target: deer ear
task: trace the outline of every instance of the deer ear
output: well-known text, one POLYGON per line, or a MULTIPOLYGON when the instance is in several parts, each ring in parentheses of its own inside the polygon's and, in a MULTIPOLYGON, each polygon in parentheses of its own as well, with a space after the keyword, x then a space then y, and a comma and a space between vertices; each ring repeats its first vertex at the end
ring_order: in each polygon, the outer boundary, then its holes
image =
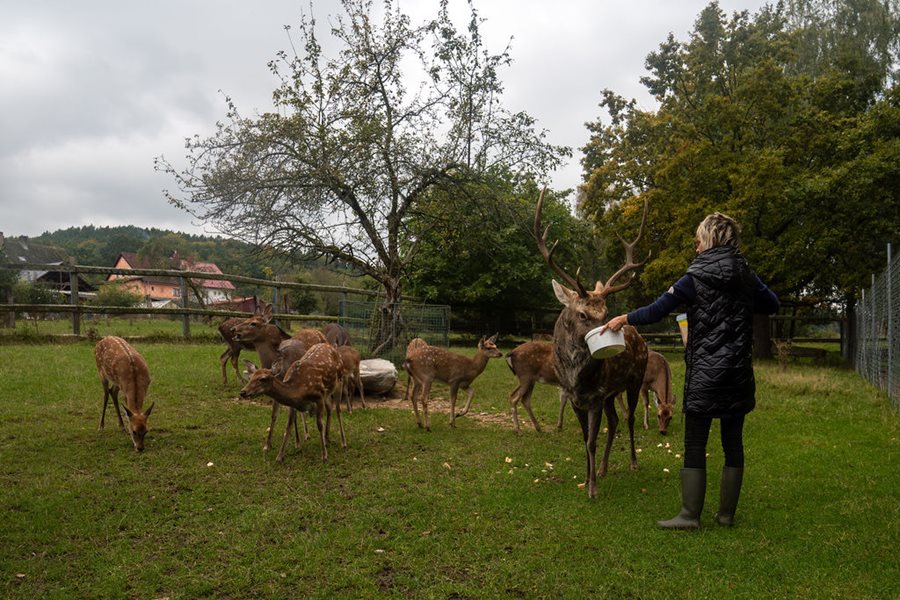
POLYGON ((577 293, 559 283, 555 280, 551 280, 554 292, 557 298, 563 305, 568 306, 577 297, 577 293))
POLYGON ((256 365, 252 362, 246 359, 243 360, 246 369, 249 374, 252 374, 255 370, 256 372, 257 368, 256 365))
POLYGON ((490 342, 496 344, 499 334, 499 332, 496 333, 487 340, 490 342))
POLYGON ((133 413, 128 409, 127 405, 123 403, 122 407, 128 418, 130 419, 133 417, 133 413))
POLYGON ((155 402, 153 402, 148 409, 144 414, 144 416, 148 418, 150 415, 155 405, 155 402))

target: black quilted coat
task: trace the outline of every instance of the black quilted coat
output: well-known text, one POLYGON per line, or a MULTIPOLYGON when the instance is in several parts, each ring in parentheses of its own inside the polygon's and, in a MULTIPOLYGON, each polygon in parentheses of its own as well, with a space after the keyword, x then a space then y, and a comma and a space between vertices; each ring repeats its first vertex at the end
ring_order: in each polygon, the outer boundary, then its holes
POLYGON ((684 413, 716 418, 746 414, 755 407, 755 381, 752 367, 753 315, 755 279, 746 261, 736 248, 721 246, 704 251, 693 260, 687 272, 692 277, 696 292, 696 300, 688 309, 689 336, 685 355, 686 367, 684 402, 684 413))

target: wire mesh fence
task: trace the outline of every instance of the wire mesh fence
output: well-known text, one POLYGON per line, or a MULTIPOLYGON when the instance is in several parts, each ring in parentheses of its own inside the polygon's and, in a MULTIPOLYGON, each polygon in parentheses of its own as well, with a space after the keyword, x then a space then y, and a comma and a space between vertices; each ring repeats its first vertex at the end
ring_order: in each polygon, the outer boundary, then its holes
POLYGON ((403 360, 408 342, 418 336, 432 345, 448 346, 449 342, 451 310, 449 306, 405 302, 393 305, 377 301, 356 301, 344 300, 341 305, 341 314, 339 323, 348 330, 354 345, 372 355, 391 360, 399 364, 403 360))
POLYGON ((887 392, 895 409, 900 407, 900 255, 892 258, 890 243, 888 249, 888 263, 884 272, 877 276, 873 276, 871 288, 864 290, 856 311, 856 350, 854 358, 855 369, 870 382, 887 392))

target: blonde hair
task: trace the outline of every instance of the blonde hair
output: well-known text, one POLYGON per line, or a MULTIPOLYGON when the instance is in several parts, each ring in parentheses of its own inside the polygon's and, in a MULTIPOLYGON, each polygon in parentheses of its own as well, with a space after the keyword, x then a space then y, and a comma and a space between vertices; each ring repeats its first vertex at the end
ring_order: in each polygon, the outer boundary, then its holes
POLYGON ((740 228, 736 221, 723 213, 716 212, 705 217, 696 230, 696 238, 705 250, 720 246, 731 246, 737 248, 740 243, 740 228))

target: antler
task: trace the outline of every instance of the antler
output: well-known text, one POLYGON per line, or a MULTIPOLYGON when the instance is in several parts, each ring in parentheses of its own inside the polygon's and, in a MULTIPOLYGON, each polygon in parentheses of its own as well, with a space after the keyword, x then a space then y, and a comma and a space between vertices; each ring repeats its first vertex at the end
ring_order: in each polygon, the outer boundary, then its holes
POLYGON ((626 273, 640 267, 645 264, 650 257, 650 253, 642 262, 634 263, 634 248, 642 237, 645 227, 648 211, 648 202, 645 197, 642 220, 639 232, 633 242, 627 243, 620 235, 616 234, 625 249, 626 260, 624 265, 609 278, 603 287, 602 294, 606 296, 622 290, 626 288, 631 284, 633 277, 618 285, 614 285, 619 278, 626 273))
POLYGON ((537 241, 539 250, 548 266, 572 287, 576 289, 580 297, 585 298, 589 295, 580 281, 580 268, 577 270, 575 279, 555 263, 552 258, 553 253, 557 247, 559 240, 555 240, 549 251, 546 244, 548 238, 549 230, 549 226, 541 233, 541 223, 542 203, 546 187, 541 192, 537 203, 535 216, 533 233, 537 241))

